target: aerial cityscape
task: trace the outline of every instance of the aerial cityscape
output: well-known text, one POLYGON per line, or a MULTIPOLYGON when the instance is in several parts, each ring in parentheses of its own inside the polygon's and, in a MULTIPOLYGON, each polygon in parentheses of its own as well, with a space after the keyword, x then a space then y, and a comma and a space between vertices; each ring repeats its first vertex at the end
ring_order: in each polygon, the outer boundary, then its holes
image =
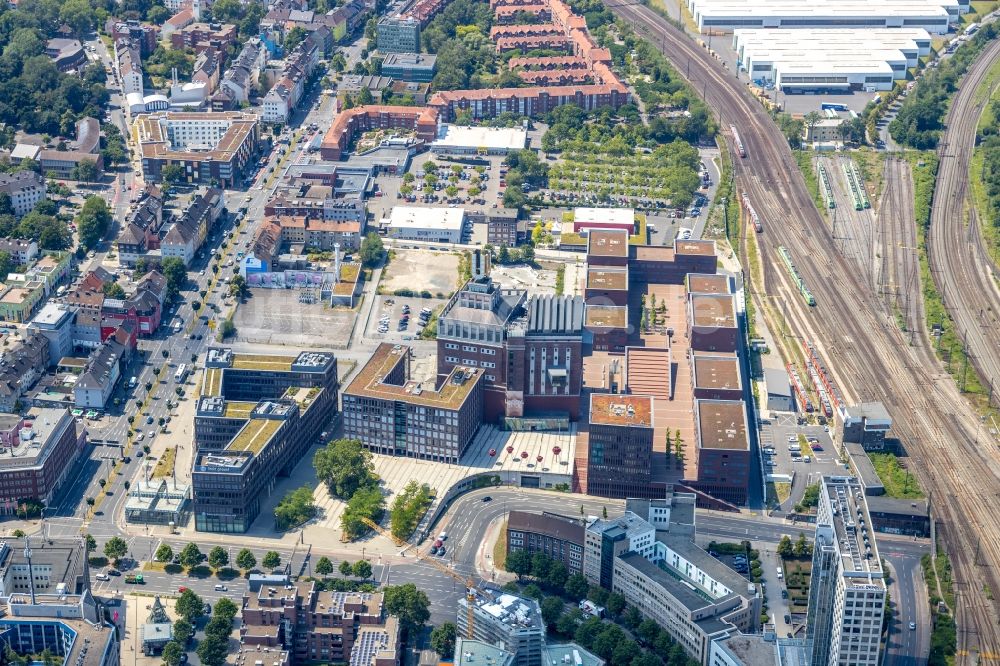
POLYGON ((945 666, 1000 663, 1000 318, 1000 3, 988 0, 171 0, 11 0, 0 13, 0 664, 56 666, 300 666, 945 666))

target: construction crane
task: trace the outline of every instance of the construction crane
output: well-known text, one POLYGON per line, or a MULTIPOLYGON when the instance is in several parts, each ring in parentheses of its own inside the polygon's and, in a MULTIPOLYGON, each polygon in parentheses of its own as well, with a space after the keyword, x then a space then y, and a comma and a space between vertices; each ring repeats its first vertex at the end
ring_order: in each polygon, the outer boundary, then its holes
MULTIPOLYGON (((474 615, 474 603, 477 595, 480 591, 474 580, 470 577, 464 577, 433 557, 429 557, 426 552, 416 551, 417 560, 431 565, 443 573, 463 584, 466 590, 467 610, 467 638, 473 639, 474 615)), ((408 543, 404 539, 400 539, 378 524, 367 518, 360 518, 364 524, 381 535, 391 539, 397 547, 408 543)))

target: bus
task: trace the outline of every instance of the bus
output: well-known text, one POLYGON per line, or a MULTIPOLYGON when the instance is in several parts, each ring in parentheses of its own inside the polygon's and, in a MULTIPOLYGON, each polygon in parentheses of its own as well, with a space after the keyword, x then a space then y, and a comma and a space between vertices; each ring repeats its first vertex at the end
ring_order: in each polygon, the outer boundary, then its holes
POLYGON ((965 30, 964 35, 970 36, 974 35, 979 29, 980 25, 979 23, 971 23, 965 30))
POLYGON ((188 371, 186 364, 182 363, 177 369, 174 376, 175 383, 180 383, 184 381, 187 375, 188 371))
POLYGON ((821 110, 825 110, 830 109, 836 111, 840 111, 845 112, 848 110, 847 105, 842 103, 825 102, 821 104, 821 110))

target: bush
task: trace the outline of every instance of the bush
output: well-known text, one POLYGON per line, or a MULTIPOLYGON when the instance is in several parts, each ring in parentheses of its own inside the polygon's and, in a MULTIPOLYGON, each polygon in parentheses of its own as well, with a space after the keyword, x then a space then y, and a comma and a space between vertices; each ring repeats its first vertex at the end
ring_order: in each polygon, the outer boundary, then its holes
POLYGON ((399 539, 405 539, 411 534, 431 504, 431 494, 430 487, 426 484, 420 484, 414 480, 409 483, 401 493, 397 495, 392 504, 390 512, 390 527, 392 535, 399 539))

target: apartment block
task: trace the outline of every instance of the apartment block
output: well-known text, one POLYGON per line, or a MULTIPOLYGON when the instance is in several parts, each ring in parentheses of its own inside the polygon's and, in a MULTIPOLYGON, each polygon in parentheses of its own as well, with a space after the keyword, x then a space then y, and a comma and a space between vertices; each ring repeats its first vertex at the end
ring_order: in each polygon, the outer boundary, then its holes
POLYGON ((436 139, 438 123, 438 111, 431 107, 419 107, 368 105, 345 110, 338 114, 322 141, 320 152, 323 160, 336 161, 342 157, 354 136, 358 133, 376 129, 392 129, 399 128, 415 130, 417 138, 428 143, 436 139))
POLYGON ((533 513, 517 510, 509 511, 507 526, 507 553, 524 550, 531 554, 542 553, 555 560, 563 563, 570 575, 583 572, 583 553, 586 524, 582 518, 569 517, 547 512, 533 513))
POLYGON ((362 441, 369 449, 379 453, 454 463, 458 462, 482 422, 484 370, 473 367, 456 366, 439 382, 432 378, 427 386, 411 379, 411 352, 409 347, 382 343, 344 392, 343 401, 345 437, 362 441))
MULTIPOLYGON (((22 171, 11 174, 0 174, 0 193, 5 193, 9 196, 15 216, 19 218, 30 212, 41 199, 45 198, 47 189, 45 180, 41 175, 33 171, 22 171)), ((18 263, 26 263, 28 260, 18 260, 18 263)), ((37 255, 37 246, 34 251, 37 255)))
POLYGON ((855 477, 823 476, 819 500, 807 618, 808 637, 813 640, 812 664, 819 666, 854 666, 880 663, 881 631, 887 598, 885 577, 863 488, 855 477))

